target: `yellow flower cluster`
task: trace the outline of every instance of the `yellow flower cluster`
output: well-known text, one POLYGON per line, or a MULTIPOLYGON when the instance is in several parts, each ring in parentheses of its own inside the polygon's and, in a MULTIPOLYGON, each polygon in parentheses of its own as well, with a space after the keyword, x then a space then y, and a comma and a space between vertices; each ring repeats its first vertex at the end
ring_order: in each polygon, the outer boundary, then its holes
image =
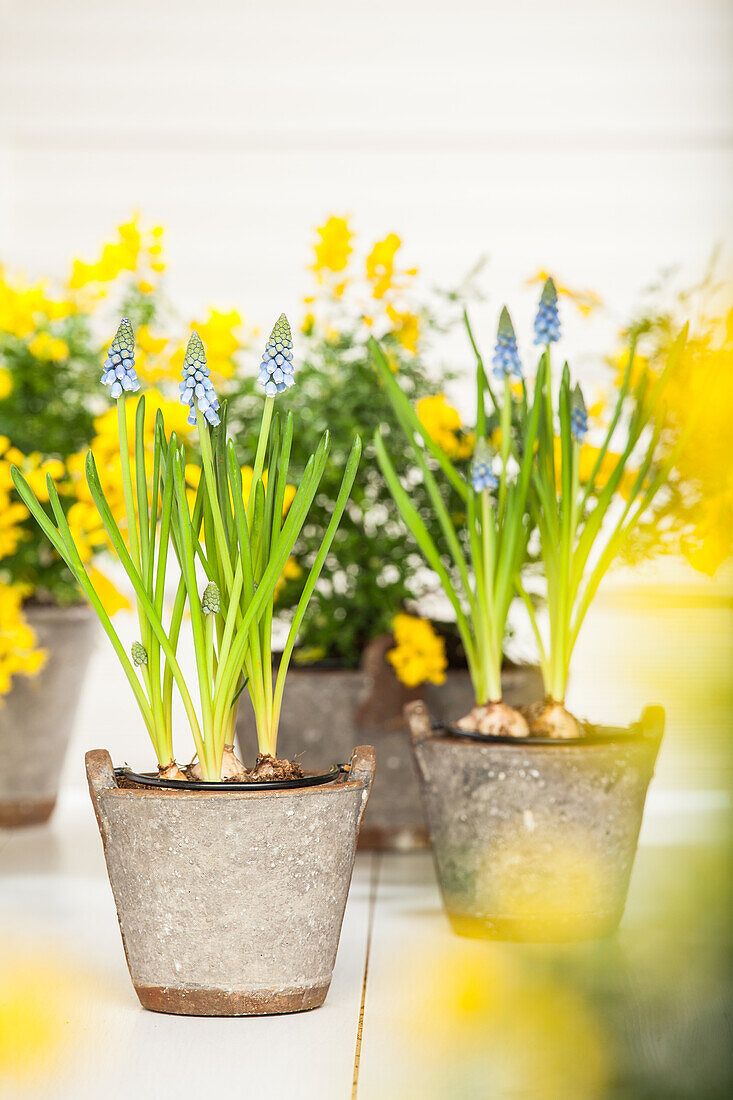
MULTIPOLYGON (((343 297, 348 286, 352 285, 357 299, 357 308, 363 324, 370 329, 377 323, 396 338, 407 351, 416 353, 420 336, 420 317, 407 308, 402 298, 411 278, 417 273, 417 268, 402 268, 397 259, 402 243, 398 235, 391 233, 375 243, 366 257, 362 273, 355 271, 350 264, 355 236, 347 218, 332 215, 316 231, 317 238, 314 248, 314 260, 310 267, 325 295, 325 303, 314 296, 304 298, 308 309, 301 327, 309 335, 319 323, 318 304, 329 306, 343 297), (374 317, 375 306, 379 315, 374 317)), ((340 325, 328 316, 319 324, 328 339, 338 339, 340 325)), ((346 320, 353 321, 353 309, 346 320)))
MULTIPOLYGON (((94 420, 95 435, 90 447, 94 457, 101 485, 115 519, 123 535, 127 537, 126 516, 118 432, 118 413, 115 405, 94 420)), ((91 561, 94 554, 109 545, 107 535, 86 481, 85 470, 86 452, 70 456, 67 462, 70 492, 76 499, 67 513, 70 529, 85 564, 91 561)), ((147 452, 152 453, 155 419, 158 409, 162 412, 168 433, 175 432, 179 439, 185 440, 190 434, 186 409, 180 403, 166 399, 157 390, 148 390, 145 394, 146 419, 144 440, 147 452)), ((126 402, 125 407, 133 484, 135 483, 134 432, 136 404, 126 402)))
POLYGON ((397 676, 407 687, 414 688, 425 682, 440 684, 444 683, 447 664, 444 641, 434 630, 431 624, 426 620, 400 612, 393 620, 393 630, 396 646, 387 652, 387 658, 393 666, 397 676))
MULTIPOLYGON (((693 568, 712 576, 733 556, 733 459, 728 441, 733 415, 733 309, 727 315, 708 320, 702 333, 692 336, 665 388, 665 414, 672 441, 691 424, 691 431, 676 463, 677 477, 699 500, 694 528, 681 547, 693 568)), ((646 356, 635 356, 632 384, 648 372, 650 384, 659 376, 667 358, 668 342, 663 342, 646 356)), ((625 372, 628 356, 622 353, 610 360, 618 386, 625 372)))
POLYGON ((0 697, 10 690, 12 676, 16 674, 31 676, 38 672, 46 661, 46 653, 37 647, 37 639, 22 614, 22 603, 24 594, 20 586, 6 584, 0 581, 0 697))
MULTIPOLYGON (((580 485, 584 485, 589 482, 597 460, 600 454, 600 448, 585 442, 580 447, 578 463, 578 473, 580 485)), ((602 490, 608 482, 616 467, 621 454, 608 450, 601 460, 595 479, 595 486, 597 490, 602 490)), ((629 495, 638 475, 638 470, 626 466, 618 485, 617 491, 623 499, 628 499, 629 495)), ((560 437, 555 437, 555 466, 557 483, 561 484, 562 464, 562 445, 560 437)))
POLYGON ((70 290, 76 290, 92 286, 99 292, 103 284, 114 282, 123 272, 140 274, 139 290, 151 293, 154 289, 154 277, 165 270, 162 241, 163 231, 162 226, 155 226, 149 230, 141 228, 137 215, 128 222, 117 227, 117 238, 105 244, 97 260, 89 262, 77 258, 73 262, 72 271, 69 281, 70 290))
MULTIPOLYGON (((198 333, 206 348, 207 362, 215 381, 232 378, 237 366, 235 355, 247 344, 242 316, 235 310, 224 312, 211 308, 204 321, 193 321, 189 329, 198 333)), ((148 326, 142 325, 136 331, 136 369, 140 377, 149 382, 178 381, 184 359, 187 340, 182 343, 177 339, 154 335, 148 326)))
POLYGON ((13 486, 10 470, 12 465, 18 465, 40 502, 48 502, 47 475, 51 476, 63 497, 73 496, 77 498, 68 511, 69 522, 82 558, 87 566, 91 578, 109 614, 129 606, 129 602, 99 570, 89 566, 93 554, 107 546, 106 534, 91 499, 84 474, 84 455, 70 456, 67 465, 57 459, 45 459, 38 451, 25 455, 10 445, 7 437, 0 437, 0 567, 3 558, 13 554, 21 541, 30 537, 24 521, 28 520, 28 512, 24 504, 9 497, 13 486))
POLYGON ((441 393, 420 399, 415 406, 418 418, 432 439, 452 459, 465 459, 470 457, 473 451, 475 440, 474 433, 463 433, 459 412, 447 402, 446 395, 441 393))
POLYGON ((371 284, 374 298, 382 299, 391 291, 403 289, 406 284, 406 279, 417 274, 417 268, 400 269, 396 261, 397 253, 402 244, 401 238, 395 233, 390 233, 383 239, 376 242, 366 260, 366 276, 371 284))
POLYGON ((60 319, 75 311, 74 304, 69 301, 49 296, 44 281, 28 285, 21 279, 11 278, 0 266, 0 330, 13 336, 23 339, 29 336, 33 337, 39 331, 47 327, 49 323, 60 319))
POLYGON ((36 334, 28 344, 28 349, 35 358, 43 361, 56 362, 65 360, 69 353, 69 347, 63 339, 53 336, 49 333, 44 331, 36 334))
POLYGON ((331 215, 324 225, 315 229, 318 239, 314 247, 315 259, 311 269, 315 272, 321 283, 332 273, 341 273, 346 269, 349 257, 353 251, 352 242, 354 235, 345 218, 331 215))
POLYGON ((53 463, 44 463, 40 454, 35 454, 26 457, 17 448, 10 446, 10 440, 4 436, 0 436, 0 561, 15 552, 20 542, 27 537, 27 532, 21 524, 29 517, 25 506, 19 502, 13 502, 10 495, 14 488, 10 471, 13 463, 22 467, 30 482, 39 493, 43 499, 47 499, 45 476, 49 473, 58 473, 58 466, 53 463))

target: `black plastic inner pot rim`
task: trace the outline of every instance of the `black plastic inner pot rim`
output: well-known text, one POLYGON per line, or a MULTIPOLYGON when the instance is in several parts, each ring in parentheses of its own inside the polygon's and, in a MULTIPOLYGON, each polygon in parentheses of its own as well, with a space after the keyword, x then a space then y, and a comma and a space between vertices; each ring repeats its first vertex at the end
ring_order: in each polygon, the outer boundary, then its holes
POLYGON ((169 788, 193 791, 210 791, 223 793, 241 791, 258 791, 296 789, 327 784, 334 781, 338 776, 349 772, 349 764, 334 764, 327 772, 307 775, 302 777, 288 780, 266 781, 224 782, 166 779, 154 773, 136 773, 126 766, 113 769, 115 777, 130 781, 143 786, 169 788))
POLYGON ((586 746, 616 744, 626 744, 638 741, 652 741, 661 740, 664 724, 664 710, 660 707, 649 707, 645 713, 646 721, 634 723, 627 727, 604 727, 585 724, 585 733, 582 737, 564 738, 540 737, 536 736, 518 737, 506 735, 484 734, 477 731, 468 731, 437 720, 433 721, 432 728, 436 733, 442 733, 448 736, 488 744, 509 744, 516 747, 527 746, 541 746, 570 748, 586 746))

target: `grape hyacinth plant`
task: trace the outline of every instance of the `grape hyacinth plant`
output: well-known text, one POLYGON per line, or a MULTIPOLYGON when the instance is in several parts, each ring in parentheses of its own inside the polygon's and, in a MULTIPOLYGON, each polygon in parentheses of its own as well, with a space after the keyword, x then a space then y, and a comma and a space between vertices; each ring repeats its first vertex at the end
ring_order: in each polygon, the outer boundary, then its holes
POLYGON ((521 378, 521 366, 513 326, 506 308, 500 316, 494 360, 494 373, 501 381, 501 399, 493 392, 478 352, 476 376, 476 448, 467 479, 429 436, 399 385, 378 342, 371 341, 373 357, 391 401, 399 426, 410 443, 450 556, 449 567, 395 470, 381 429, 374 434, 377 459, 405 523, 432 570, 437 574, 455 614, 475 694, 476 706, 457 723, 460 728, 486 734, 526 736, 529 731, 523 715, 502 701, 501 668, 508 611, 515 595, 515 577, 525 561, 530 530, 527 503, 531 480, 534 447, 539 425, 542 374, 531 407, 527 406, 526 389, 521 385, 522 398, 515 398, 511 380, 521 378), (460 538, 441 492, 433 467, 436 463, 465 506, 465 538, 460 538), (487 437, 486 394, 498 413, 501 433, 498 451, 493 450, 487 437), (515 455, 512 440, 513 404, 522 400, 525 431, 520 454, 515 455))
POLYGON ((272 408, 280 386, 293 384, 292 343, 287 320, 281 315, 268 344, 268 380, 249 497, 244 500, 240 460, 233 441, 226 438, 226 410, 215 394, 202 341, 193 333, 184 356, 181 402, 189 406, 189 422, 198 426, 202 473, 193 502, 189 501, 185 478, 186 452, 174 433, 167 437, 163 416, 157 412, 152 459, 145 459, 145 396, 136 401, 134 442, 134 476, 127 430, 126 399, 140 385, 134 371, 134 339, 129 321, 123 320, 111 345, 102 380, 117 401, 122 480, 126 509, 126 533, 118 527, 102 488, 92 453, 87 453, 86 476, 91 495, 117 555, 134 589, 140 635, 128 655, 107 613, 77 549, 52 478, 47 479, 52 521, 17 467, 11 472, 18 493, 59 555, 64 560, 100 619, 131 687, 156 754, 160 776, 170 780, 197 778, 210 782, 243 779, 293 778, 300 766, 276 759, 277 727, 285 673, 298 630, 347 503, 358 465, 361 445, 357 436, 345 467, 330 522, 297 606, 274 690, 272 679, 271 631, 275 588, 318 490, 328 460, 329 437, 326 431, 287 508, 285 498, 293 423, 292 414, 282 424, 272 408), (250 773, 234 755, 233 735, 239 698, 246 686, 257 717, 259 759, 250 773), (184 770, 174 756, 172 702, 174 684, 182 701, 198 761, 184 770), (189 615, 195 655, 197 693, 187 682, 178 659, 178 646, 186 611, 189 615), (179 577, 171 610, 166 611, 165 587, 171 558, 177 561, 179 577), (279 372, 291 381, 281 384, 279 372))
POLYGON ((558 341, 560 330, 556 291, 552 280, 546 280, 534 325, 536 337, 544 345, 535 387, 543 408, 530 496, 532 519, 538 533, 547 586, 546 607, 550 635, 544 639, 535 604, 517 573, 516 585, 528 611, 538 649, 546 694, 545 703, 532 709, 530 725, 533 735, 566 738, 579 737, 584 730, 564 706, 572 654, 587 612, 602 580, 635 527, 666 482, 692 425, 660 463, 655 459, 664 424, 664 390, 682 354, 687 336, 686 326, 678 336, 658 377, 634 371, 635 341, 631 342, 624 378, 589 476, 582 485, 579 472, 581 450, 588 434, 588 417, 580 385, 571 386, 568 364, 564 363, 556 403, 552 388, 551 344, 558 341), (622 453, 615 455, 609 450, 618 430, 625 433, 622 453), (602 484, 600 475, 608 458, 616 459, 602 484), (557 459, 556 429, 559 433, 559 460, 557 459), (633 471, 628 468, 632 460, 639 465, 633 471))

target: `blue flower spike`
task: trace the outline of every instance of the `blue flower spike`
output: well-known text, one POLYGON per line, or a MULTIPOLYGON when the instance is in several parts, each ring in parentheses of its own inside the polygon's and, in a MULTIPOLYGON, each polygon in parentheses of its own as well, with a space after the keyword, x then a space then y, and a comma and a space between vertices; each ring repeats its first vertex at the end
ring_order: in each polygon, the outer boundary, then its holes
POLYGON ((580 386, 577 383, 572 393, 571 404, 571 434, 574 441, 580 444, 584 443, 588 430, 588 416, 584 400, 580 386))
POLYGON ((534 343, 538 345, 548 345, 559 340, 561 336, 560 321, 557 303, 558 297, 556 288, 552 279, 548 278, 545 283, 534 323, 534 330, 535 334, 534 343))
POLYGON ((140 383, 135 369, 134 350, 134 336, 132 327, 128 319, 124 318, 120 323, 116 334, 107 352, 107 357, 104 362, 101 383, 110 387, 110 394, 114 399, 118 399, 126 392, 135 392, 140 389, 140 383))
POLYGON ((470 473, 472 488, 478 493, 484 490, 495 490, 498 485, 498 479, 492 469, 492 453, 485 439, 481 438, 476 445, 471 465, 470 473))
POLYGON ((521 379, 521 364, 519 356, 515 331, 508 310, 504 307, 501 313, 497 333, 497 341, 493 358, 493 374, 498 378, 514 376, 521 379))
POLYGON ((207 364, 204 346, 198 334, 193 331, 187 346, 182 369, 183 379, 179 386, 181 404, 189 406, 188 425, 196 426, 196 406, 210 425, 215 426, 221 422, 218 414, 219 404, 210 376, 210 370, 207 364))
POLYGON ((273 397, 291 387, 294 383, 293 346, 290 325, 283 312, 275 324, 264 352, 258 376, 258 380, 263 387, 267 397, 273 397))

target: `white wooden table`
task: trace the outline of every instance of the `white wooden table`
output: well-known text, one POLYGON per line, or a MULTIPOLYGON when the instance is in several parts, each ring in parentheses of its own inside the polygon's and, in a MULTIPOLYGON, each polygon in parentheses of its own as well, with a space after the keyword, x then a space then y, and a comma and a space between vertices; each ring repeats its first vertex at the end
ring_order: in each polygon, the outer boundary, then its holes
POLYGON ((730 1028, 724 1021, 726 991, 721 972, 725 944, 718 939, 724 920, 721 881, 726 798, 718 793, 651 796, 622 933, 603 944, 536 947, 472 943, 453 936, 442 914, 430 856, 358 855, 332 987, 323 1009, 299 1015, 254 1019, 197 1019, 153 1014, 140 1009, 126 971, 113 902, 91 807, 80 790, 66 790, 50 825, 0 835, 0 1023, 4 998, 20 996, 26 1023, 9 1056, 0 1034, 0 1095, 11 1100, 72 1100, 225 1095, 290 1100, 516 1097, 708 1096, 696 1086, 721 1081, 730 1028))

